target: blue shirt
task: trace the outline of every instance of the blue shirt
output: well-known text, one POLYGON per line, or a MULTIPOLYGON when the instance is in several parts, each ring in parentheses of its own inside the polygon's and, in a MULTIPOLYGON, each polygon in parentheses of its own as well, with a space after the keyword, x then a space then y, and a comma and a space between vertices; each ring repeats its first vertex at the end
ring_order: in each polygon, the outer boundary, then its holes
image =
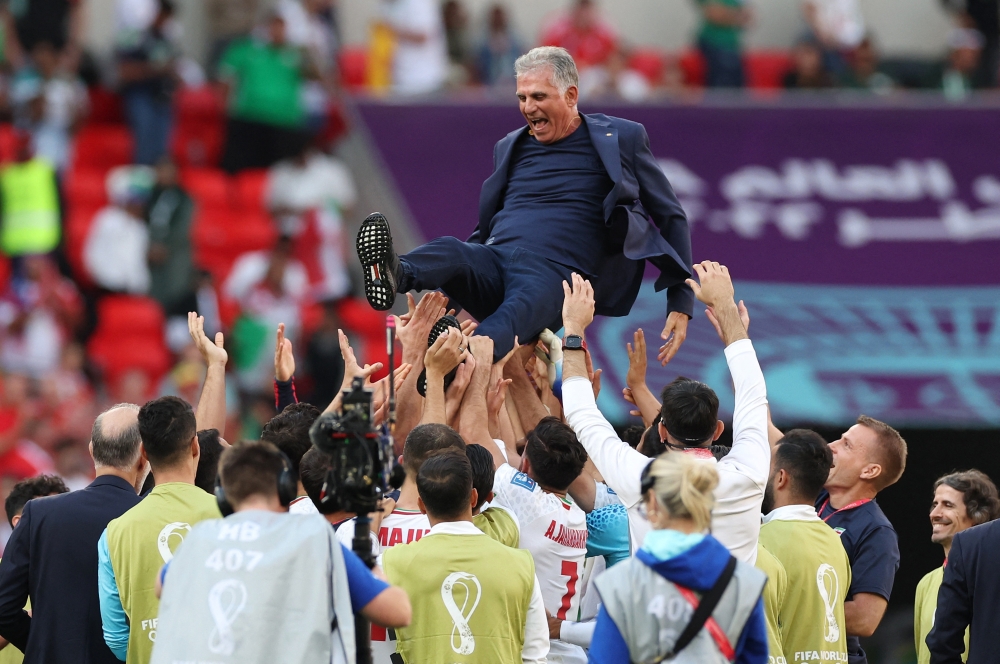
POLYGON ((572 134, 552 144, 542 145, 531 134, 525 134, 518 142, 511 157, 507 188, 503 196, 502 207, 493 217, 490 227, 490 235, 485 244, 516 246, 569 266, 589 276, 597 275, 604 259, 607 236, 604 212, 604 200, 614 186, 592 142, 586 123, 582 123, 572 134))
MULTIPOLYGON (((900 558, 896 532, 876 501, 872 500, 860 506, 839 512, 829 505, 829 494, 823 490, 815 503, 820 517, 839 534, 850 561, 852 578, 846 599, 851 600, 857 593, 871 593, 889 600, 896 572, 899 566, 900 558)), ((857 637, 847 636, 849 664, 864 664, 868 661, 857 637)))
POLYGON ((608 505, 592 511, 586 517, 588 534, 587 543, 587 557, 604 556, 606 564, 608 568, 630 557, 630 540, 627 510, 621 503, 608 505))

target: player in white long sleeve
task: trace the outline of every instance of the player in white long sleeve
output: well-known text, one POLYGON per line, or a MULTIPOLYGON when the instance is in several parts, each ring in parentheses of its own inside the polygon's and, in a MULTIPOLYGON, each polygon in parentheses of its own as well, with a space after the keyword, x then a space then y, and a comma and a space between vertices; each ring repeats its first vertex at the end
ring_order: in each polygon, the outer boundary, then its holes
MULTIPOLYGON (((712 523, 712 534, 739 559, 749 563, 755 562, 760 523, 760 509, 770 465, 766 389, 763 375, 734 298, 734 289, 726 266, 707 261, 693 266, 701 284, 688 280, 699 300, 708 306, 717 320, 734 383, 735 401, 733 446, 731 452, 716 465, 720 477, 712 523)), ((563 309, 564 335, 563 401, 565 417, 607 483, 628 509, 633 550, 640 547, 650 527, 637 510, 640 499, 640 476, 651 460, 622 442, 597 407, 587 371, 585 351, 572 351, 573 347, 582 344, 584 334, 594 315, 593 287, 581 277, 574 274, 572 287, 564 283, 566 297, 563 309)), ((695 381, 679 380, 667 386, 658 435, 668 448, 707 457, 706 461, 716 463, 707 448, 722 434, 723 423, 717 420, 718 399, 709 387, 695 381)))

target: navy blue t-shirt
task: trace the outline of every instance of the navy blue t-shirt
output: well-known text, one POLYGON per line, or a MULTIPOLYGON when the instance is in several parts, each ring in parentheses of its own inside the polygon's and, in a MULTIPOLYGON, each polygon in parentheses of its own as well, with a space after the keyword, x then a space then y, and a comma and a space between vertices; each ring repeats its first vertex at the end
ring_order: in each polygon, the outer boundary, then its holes
POLYGON ((614 186, 590 138, 586 123, 582 123, 574 132, 560 141, 547 145, 540 144, 531 134, 524 134, 514 147, 501 209, 492 218, 487 244, 517 246, 591 276, 599 272, 605 253, 607 231, 605 223, 603 202, 614 186))
MULTIPOLYGON (((858 507, 838 512, 829 505, 829 493, 822 491, 816 502, 816 507, 820 517, 838 533, 848 555, 851 566, 852 580, 847 596, 848 601, 857 593, 871 593, 889 600, 896 572, 899 566, 900 557, 896 532, 874 499, 858 507)), ((847 640, 849 664, 866 664, 867 658, 860 646, 858 637, 849 636, 847 640)))

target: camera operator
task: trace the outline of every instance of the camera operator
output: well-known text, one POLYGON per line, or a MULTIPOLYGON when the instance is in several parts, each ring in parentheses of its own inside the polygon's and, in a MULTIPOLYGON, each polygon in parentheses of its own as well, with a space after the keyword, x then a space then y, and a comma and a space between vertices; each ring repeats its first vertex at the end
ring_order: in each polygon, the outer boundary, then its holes
POLYGON ((163 594, 152 664, 169 664, 180 661, 238 661, 242 663, 286 661, 309 663, 355 662, 354 610, 371 621, 390 627, 408 626, 412 610, 406 592, 377 579, 356 555, 340 546, 326 520, 317 515, 287 515, 289 502, 295 498, 297 482, 288 459, 269 442, 243 442, 228 448, 221 458, 218 497, 222 513, 234 512, 223 520, 205 521, 194 528, 162 574, 163 594))

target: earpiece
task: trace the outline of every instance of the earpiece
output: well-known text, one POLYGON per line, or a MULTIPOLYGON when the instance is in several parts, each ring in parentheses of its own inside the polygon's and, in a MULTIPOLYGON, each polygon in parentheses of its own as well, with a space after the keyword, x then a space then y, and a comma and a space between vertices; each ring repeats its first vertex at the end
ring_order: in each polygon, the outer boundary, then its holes
MULTIPOLYGON (((290 461, 287 456, 279 450, 283 466, 276 479, 278 496, 280 504, 287 508, 297 496, 298 488, 298 480, 293 471, 290 461)), ((214 494, 221 514, 225 518, 235 512, 227 498, 221 482, 221 477, 217 476, 214 490, 214 494)))

